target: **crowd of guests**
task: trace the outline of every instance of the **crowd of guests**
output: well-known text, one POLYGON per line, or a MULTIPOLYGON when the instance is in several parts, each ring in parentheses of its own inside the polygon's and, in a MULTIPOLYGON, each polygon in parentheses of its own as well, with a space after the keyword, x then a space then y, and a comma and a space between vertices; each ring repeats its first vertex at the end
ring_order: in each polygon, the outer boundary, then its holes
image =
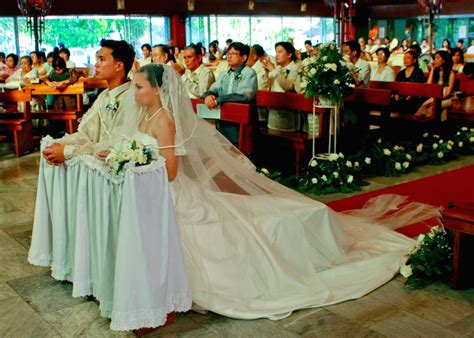
MULTIPOLYGON (((183 48, 178 48, 173 40, 169 40, 168 44, 142 44, 141 49, 144 57, 135 61, 129 74, 131 79, 141 66, 151 63, 159 63, 171 65, 181 76, 191 99, 202 98, 209 109, 213 109, 225 102, 250 102, 254 100, 257 90, 267 90, 279 92, 303 92, 299 75, 302 59, 318 57, 318 45, 313 46, 312 41, 305 41, 303 52, 295 48, 290 40, 276 43, 274 51, 267 53, 261 45, 255 44, 251 46, 228 39, 222 50, 217 40, 211 42, 207 48, 201 43, 191 44, 183 48)), ((464 52, 474 52, 474 44, 467 50, 461 39, 453 49, 448 40, 444 40, 442 47, 431 55, 426 39, 419 44, 415 41, 411 42, 405 39, 399 45, 396 39, 385 38, 367 39, 361 38, 345 42, 341 48, 341 52, 352 65, 352 72, 357 87, 367 87, 370 81, 392 81, 442 84, 444 88, 443 107, 448 109, 454 90, 455 74, 463 72, 467 68, 471 72, 471 65, 465 67, 464 52), (403 55, 403 66, 399 69, 394 69, 391 65, 392 55, 403 55), (426 54, 435 56, 429 66, 419 58, 426 54)), ((51 87, 60 89, 76 81, 75 64, 69 59, 70 55, 68 48, 60 48, 46 55, 41 51, 35 51, 19 59, 17 55, 0 53, 0 81, 21 81, 28 82, 38 78, 51 87)), ((259 109, 259 122, 271 129, 283 131, 303 130, 305 122, 302 117, 291 111, 264 110, 259 109)), ((394 96, 393 104, 395 109, 403 113, 422 115, 433 110, 424 108, 424 102, 420 98, 394 96)), ((236 144, 237 130, 221 122, 217 127, 236 144)))

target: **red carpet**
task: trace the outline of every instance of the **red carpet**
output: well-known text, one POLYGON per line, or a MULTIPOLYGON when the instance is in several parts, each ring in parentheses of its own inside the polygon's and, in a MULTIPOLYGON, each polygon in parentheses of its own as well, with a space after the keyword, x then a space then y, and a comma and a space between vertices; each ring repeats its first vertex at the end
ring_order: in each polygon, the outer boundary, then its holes
MULTIPOLYGON (((418 201, 447 209, 448 203, 453 202, 457 204, 463 202, 474 201, 474 164, 467 167, 435 175, 409 182, 357 195, 327 203, 328 206, 337 211, 341 211, 361 208, 368 199, 383 194, 395 194, 408 196, 410 201, 418 201)), ((413 237, 421 233, 426 233, 428 229, 425 224, 415 224, 396 230, 408 236, 413 237)))

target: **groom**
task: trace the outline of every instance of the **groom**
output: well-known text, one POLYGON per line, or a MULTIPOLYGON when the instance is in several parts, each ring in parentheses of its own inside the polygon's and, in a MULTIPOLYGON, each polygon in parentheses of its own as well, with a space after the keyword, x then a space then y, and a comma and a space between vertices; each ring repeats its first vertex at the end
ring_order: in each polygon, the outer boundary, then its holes
POLYGON ((66 135, 55 143, 43 151, 43 156, 50 165, 62 165, 64 161, 81 154, 93 154, 97 143, 111 138, 117 134, 124 124, 124 117, 126 113, 133 113, 127 110, 125 102, 134 101, 130 83, 126 78, 133 64, 135 55, 134 49, 126 41, 102 40, 100 49, 96 55, 95 75, 97 79, 106 80, 109 87, 101 93, 93 105, 83 117, 76 133, 66 135))

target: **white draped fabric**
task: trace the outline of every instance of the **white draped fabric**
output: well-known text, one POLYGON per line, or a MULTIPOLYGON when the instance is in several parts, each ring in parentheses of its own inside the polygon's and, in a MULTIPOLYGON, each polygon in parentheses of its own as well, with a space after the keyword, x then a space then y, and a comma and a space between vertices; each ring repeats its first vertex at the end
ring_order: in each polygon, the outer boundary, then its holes
MULTIPOLYGON (((88 155, 83 155, 75 158, 66 165, 57 167, 51 166, 41 159, 32 241, 28 259, 31 264, 51 267, 54 278, 73 282, 73 297, 93 295, 100 301, 100 308, 102 316, 111 318, 111 330, 130 330, 145 327, 155 327, 165 324, 168 312, 189 310, 192 302, 188 287, 178 230, 163 158, 147 166, 127 169, 122 180, 109 174, 103 163, 88 155)), ((52 143, 50 139, 43 142, 43 146, 52 143)))

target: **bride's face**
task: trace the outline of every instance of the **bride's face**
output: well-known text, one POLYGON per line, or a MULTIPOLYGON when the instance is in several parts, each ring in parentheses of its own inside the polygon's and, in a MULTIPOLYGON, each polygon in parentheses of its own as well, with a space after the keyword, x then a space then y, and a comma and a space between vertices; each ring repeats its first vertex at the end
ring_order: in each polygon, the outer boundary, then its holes
POLYGON ((137 105, 147 107, 151 107, 155 105, 159 100, 159 88, 152 87, 150 83, 147 79, 145 73, 137 73, 135 76, 135 98, 137 105))

